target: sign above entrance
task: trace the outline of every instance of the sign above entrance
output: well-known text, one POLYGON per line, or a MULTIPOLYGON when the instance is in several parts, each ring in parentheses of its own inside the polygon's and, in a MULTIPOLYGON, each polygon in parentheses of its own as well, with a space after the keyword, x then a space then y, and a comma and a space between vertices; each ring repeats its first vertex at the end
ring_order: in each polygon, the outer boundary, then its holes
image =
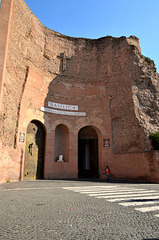
POLYGON ((52 109, 43 107, 41 107, 41 111, 50 113, 63 115, 74 116, 84 116, 82 117, 86 116, 86 112, 74 112, 64 111, 52 109))
POLYGON ((63 104, 52 102, 49 101, 48 104, 48 106, 53 108, 60 109, 69 110, 78 111, 78 106, 76 105, 69 105, 63 104))
POLYGON ((63 104, 52 102, 49 101, 48 103, 48 107, 52 107, 51 108, 41 107, 41 111, 50 113, 63 115, 74 116, 81 116, 85 117, 86 116, 86 112, 77 112, 78 110, 78 105, 71 105, 63 104), (61 109, 61 110, 57 110, 57 109, 61 109), (63 110, 67 110, 65 111, 61 111, 63 110))

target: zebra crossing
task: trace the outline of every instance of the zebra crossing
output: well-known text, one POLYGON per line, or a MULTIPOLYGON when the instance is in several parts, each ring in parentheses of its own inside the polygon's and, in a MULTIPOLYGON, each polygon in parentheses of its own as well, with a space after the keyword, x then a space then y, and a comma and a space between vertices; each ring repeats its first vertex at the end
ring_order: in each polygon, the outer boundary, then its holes
POLYGON ((104 199, 109 202, 115 202, 122 206, 127 207, 131 206, 135 207, 135 210, 138 211, 145 213, 148 212, 155 212, 154 216, 159 217, 159 191, 154 190, 150 190, 141 188, 128 187, 113 185, 109 185, 111 186, 91 186, 71 187, 63 187, 63 189, 73 191, 78 193, 85 194, 91 197, 94 197, 100 199, 104 199))

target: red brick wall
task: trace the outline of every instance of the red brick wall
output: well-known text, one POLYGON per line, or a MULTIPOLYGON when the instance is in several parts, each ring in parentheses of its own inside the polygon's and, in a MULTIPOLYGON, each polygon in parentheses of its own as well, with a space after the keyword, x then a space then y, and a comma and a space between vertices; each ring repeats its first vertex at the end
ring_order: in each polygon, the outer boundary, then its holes
MULTIPOLYGON (((109 164, 113 172, 114 178, 125 178, 150 180, 157 181, 158 161, 154 152, 143 152, 151 149, 149 141, 135 114, 132 91, 132 73, 134 70, 134 61, 137 61, 135 54, 134 46, 129 45, 127 39, 124 37, 119 38, 107 37, 95 40, 73 38, 62 35, 44 27, 36 17, 30 11, 23 0, 13 0, 13 11, 11 21, 5 69, 5 75, 3 79, 2 104, 2 124, 4 131, 2 137, 1 151, 2 155, 1 169, 3 169, 2 180, 11 179, 17 179, 21 178, 23 171, 25 151, 25 143, 19 142, 19 132, 26 133, 27 125, 33 120, 38 120, 43 123, 46 129, 45 168, 45 178, 77 178, 78 174, 78 134, 81 128, 88 126, 93 127, 98 135, 99 171, 100 178, 103 178, 103 172, 106 164, 109 164), (65 125, 68 129, 69 135, 64 153, 68 150, 67 162, 61 163, 53 161, 56 154, 55 129, 60 124, 65 125), (86 112, 86 117, 68 116, 42 112, 40 107, 48 107, 48 101, 71 105, 78 105, 79 112, 86 112), (67 61, 67 70, 63 72, 62 65, 62 61, 58 56, 65 51, 72 58, 67 61), (110 147, 103 147, 103 139, 110 139, 110 147), (155 174, 152 176, 151 171, 152 167, 155 174)), ((8 6, 9 1, 2 0, 2 6, 9 9, 8 6)), ((8 25, 1 27, 5 33, 8 25)))
POLYGON ((112 172, 112 177, 118 179, 129 179, 142 181, 155 182, 159 182, 159 152, 157 151, 151 151, 149 152, 136 153, 118 154, 114 154, 111 160, 110 158, 108 162, 112 172))
POLYGON ((0 10, 0 98, 1 96, 3 76, 5 68, 5 63, 7 51, 8 45, 8 41, 10 26, 11 17, 12 13, 12 0, 2 0, 0 10))

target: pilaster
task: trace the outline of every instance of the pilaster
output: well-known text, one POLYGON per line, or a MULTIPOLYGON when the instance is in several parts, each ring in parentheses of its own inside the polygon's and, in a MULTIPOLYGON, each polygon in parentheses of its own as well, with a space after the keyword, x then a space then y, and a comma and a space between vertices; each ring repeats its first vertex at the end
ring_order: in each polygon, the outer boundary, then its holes
MULTIPOLYGON (((13 6, 13 0, 0 0, 0 101, 1 103, 2 94, 3 82, 5 74, 5 70, 7 53, 8 48, 9 36, 11 19, 13 6)), ((1 110, 1 106, 0 108, 1 110)))

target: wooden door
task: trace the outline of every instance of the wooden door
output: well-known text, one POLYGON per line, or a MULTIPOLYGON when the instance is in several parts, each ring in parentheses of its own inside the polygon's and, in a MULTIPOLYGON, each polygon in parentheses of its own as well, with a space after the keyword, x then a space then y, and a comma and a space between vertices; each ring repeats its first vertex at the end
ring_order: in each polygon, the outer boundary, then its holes
POLYGON ((28 126, 27 130, 26 139, 25 155, 24 168, 23 179, 32 180, 39 179, 43 179, 44 163, 44 158, 45 138, 45 132, 43 127, 41 123, 37 121, 32 121, 28 126))

